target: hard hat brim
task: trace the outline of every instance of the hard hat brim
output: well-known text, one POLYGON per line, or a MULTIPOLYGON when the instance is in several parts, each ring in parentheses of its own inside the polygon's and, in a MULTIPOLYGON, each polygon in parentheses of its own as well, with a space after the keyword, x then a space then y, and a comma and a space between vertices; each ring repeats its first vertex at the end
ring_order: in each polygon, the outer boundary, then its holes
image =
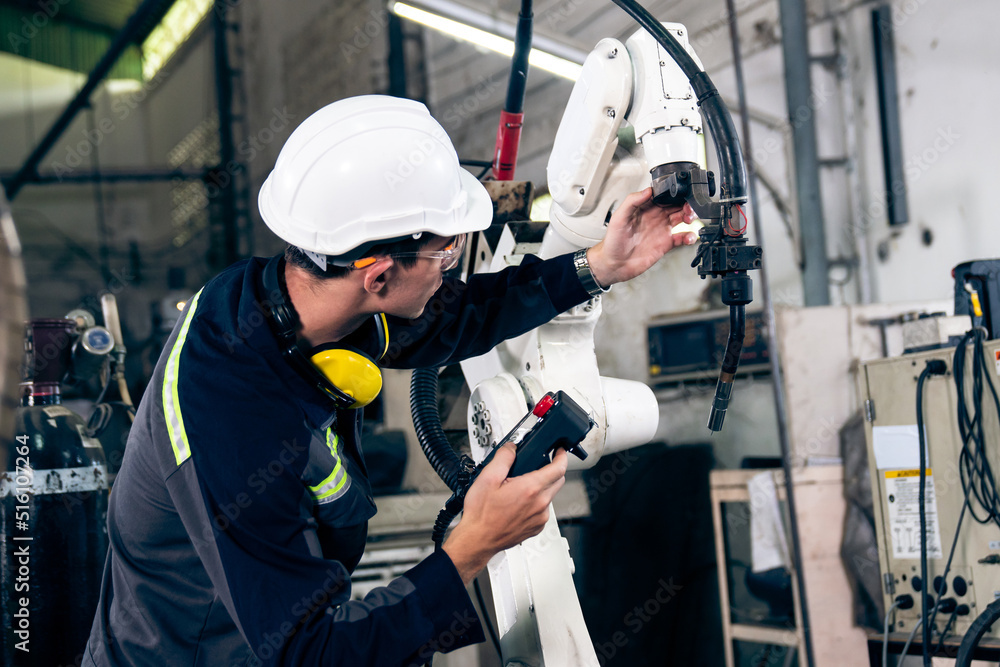
POLYGON ((463 232, 473 232, 485 230, 491 225, 494 215, 494 209, 492 200, 488 192, 479 180, 463 168, 459 168, 462 188, 468 193, 468 206, 465 218, 468 227, 463 232))

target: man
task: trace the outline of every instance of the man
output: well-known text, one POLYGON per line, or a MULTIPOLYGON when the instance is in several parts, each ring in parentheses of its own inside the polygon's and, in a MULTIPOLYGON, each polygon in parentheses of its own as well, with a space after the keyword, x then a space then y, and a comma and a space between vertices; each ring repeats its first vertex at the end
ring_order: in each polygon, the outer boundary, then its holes
POLYGON ((438 366, 483 353, 503 339, 528 331, 612 284, 637 276, 673 247, 695 241, 692 234, 672 235, 671 225, 691 218, 690 210, 653 208, 648 191, 631 195, 611 218, 606 238, 575 261, 570 255, 543 262, 530 257, 519 267, 458 283, 441 275, 461 257, 465 235, 489 226, 493 210, 483 187, 461 168, 447 135, 421 104, 377 95, 339 101, 315 113, 291 134, 260 194, 260 213, 269 227, 290 245, 283 258, 243 260, 213 279, 188 304, 164 350, 137 414, 109 507, 110 550, 98 610, 84 660, 84 665, 394 665, 422 663, 439 647, 455 648, 484 639, 466 587, 494 554, 540 532, 568 465, 563 451, 543 470, 506 480, 514 448, 499 451, 468 493, 463 517, 439 551, 362 601, 350 601, 350 575, 364 551, 367 521, 375 512, 360 440, 360 407, 377 393, 378 365, 397 368, 438 366))

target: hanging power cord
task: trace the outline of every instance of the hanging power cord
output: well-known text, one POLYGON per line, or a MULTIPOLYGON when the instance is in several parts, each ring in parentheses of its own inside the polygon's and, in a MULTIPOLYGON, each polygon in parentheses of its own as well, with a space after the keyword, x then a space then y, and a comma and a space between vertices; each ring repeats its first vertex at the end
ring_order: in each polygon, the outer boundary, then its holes
POLYGON ((917 633, 923 626, 923 619, 920 619, 914 627, 902 649, 900 661, 904 660, 913 641, 917 633))
MULTIPOLYGON (((964 502, 958 521, 946 564, 941 579, 942 583, 941 590, 934 590, 940 599, 941 591, 945 587, 952 563, 961 529, 968 503, 964 502)), ((931 614, 928 623, 933 630, 936 617, 939 607, 935 607, 931 614)), ((967 605, 957 605, 954 613, 960 615, 959 610, 967 605)), ((947 630, 947 626, 941 638, 942 643, 947 630)))
POLYGON ((485 618, 487 628, 491 639, 501 663, 503 663, 503 658, 499 640, 497 633, 489 617, 486 605, 479 581, 478 576, 474 581, 474 589, 480 608, 482 614, 485 618))
POLYGON ((1000 598, 989 604, 986 608, 973 622, 963 638, 955 662, 955 667, 970 667, 974 653, 982 637, 994 623, 1000 620, 1000 598))
MULTIPOLYGON (((976 327, 965 335, 954 356, 953 370, 958 398, 958 421, 963 443, 960 459, 960 471, 966 507, 974 520, 981 524, 993 522, 1000 526, 1000 498, 997 491, 995 477, 987 455, 987 443, 984 430, 983 391, 984 384, 988 386, 997 416, 1000 417, 1000 403, 986 361, 983 344, 989 334, 981 327, 976 327), (967 364, 971 369, 972 397, 971 404, 966 398, 966 380, 967 364), (973 498, 986 515, 980 517, 972 506, 973 498), (972 358, 967 363, 968 347, 972 345, 972 358)), ((974 620, 961 642, 954 667, 969 667, 980 640, 993 624, 1000 620, 1000 600, 995 600, 974 620)))
POLYGON ((977 327, 966 334, 956 351, 953 365, 958 401, 957 405, 959 428, 963 441, 963 447, 960 457, 960 470, 963 488, 972 518, 980 524, 985 524, 991 521, 1000 526, 1000 495, 997 490, 995 477, 987 455, 988 444, 984 430, 983 397, 983 385, 988 385, 997 414, 1000 415, 1000 403, 987 366, 983 346, 987 333, 983 328, 977 327), (972 394, 971 405, 966 396, 966 377, 967 365, 971 366, 972 394), (972 498, 985 512, 985 516, 979 516, 971 504, 972 498), (967 364, 968 347, 972 344, 972 360, 967 364), (970 404, 972 409, 971 417, 969 411, 970 404))
POLYGON ((943 649, 944 642, 948 635, 954 622, 955 622, 959 613, 959 607, 957 604, 955 608, 951 613, 947 622, 942 632, 937 646, 934 651, 934 655, 938 653, 943 649))
MULTIPOLYGON (((901 653, 901 660, 905 659, 909 649, 913 642, 917 633, 921 628, 925 627, 923 618, 921 618, 914 627, 909 636, 905 644, 901 653)), ((923 591, 927 591, 925 587, 923 591)))
POLYGON ((918 494, 920 529, 920 557, 921 577, 923 584, 921 588, 921 622, 923 626, 922 641, 922 654, 924 667, 931 667, 930 649, 931 639, 931 628, 928 622, 930 613, 929 604, 929 593, 926 514, 926 446, 923 413, 923 387, 927 378, 933 375, 944 375, 947 371, 947 365, 943 360, 934 359, 927 362, 917 381, 916 400, 916 410, 919 445, 919 490, 918 494))
POLYGON ((887 667, 888 655, 888 641, 890 624, 890 620, 896 608, 904 610, 911 609, 914 605, 914 601, 912 595, 904 594, 897 597, 885 615, 884 628, 882 658, 882 667, 887 667))

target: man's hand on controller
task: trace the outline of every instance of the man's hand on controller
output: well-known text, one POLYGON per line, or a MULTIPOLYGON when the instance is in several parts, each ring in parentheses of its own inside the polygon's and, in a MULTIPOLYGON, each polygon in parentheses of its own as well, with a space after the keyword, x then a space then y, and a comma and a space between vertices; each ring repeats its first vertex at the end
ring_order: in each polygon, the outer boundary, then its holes
POLYGON ((563 485, 568 464, 567 452, 559 447, 551 463, 538 470, 512 478, 506 477, 515 460, 516 446, 509 443, 497 451, 493 459, 480 473, 466 495, 462 518, 443 545, 443 549, 451 558, 464 582, 468 585, 482 569, 493 555, 541 532, 549 516, 549 506, 556 493, 563 485))

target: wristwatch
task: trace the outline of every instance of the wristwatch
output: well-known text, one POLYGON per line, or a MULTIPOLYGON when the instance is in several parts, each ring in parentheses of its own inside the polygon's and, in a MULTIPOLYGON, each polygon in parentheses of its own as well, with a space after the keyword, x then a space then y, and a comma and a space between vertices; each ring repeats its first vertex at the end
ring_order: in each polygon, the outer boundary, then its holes
POLYGON ((604 293, 609 291, 610 287, 604 287, 600 285, 594 276, 587 257, 588 248, 584 248, 575 252, 573 259, 574 266, 578 277, 585 290, 593 297, 599 296, 604 293))

